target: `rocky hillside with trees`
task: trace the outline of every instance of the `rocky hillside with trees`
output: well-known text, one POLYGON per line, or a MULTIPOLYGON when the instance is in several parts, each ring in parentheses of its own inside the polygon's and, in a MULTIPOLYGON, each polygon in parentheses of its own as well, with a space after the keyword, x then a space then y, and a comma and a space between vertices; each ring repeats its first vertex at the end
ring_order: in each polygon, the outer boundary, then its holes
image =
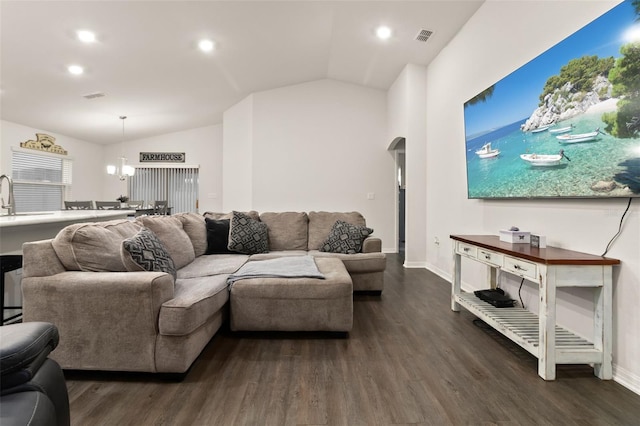
POLYGON ((559 74, 549 77, 540 96, 540 102, 538 107, 524 124, 522 130, 526 131, 533 130, 539 127, 568 119, 584 113, 590 107, 612 97, 614 86, 608 77, 610 72, 615 67, 615 61, 614 57, 600 58, 596 56, 585 56, 580 58, 573 59, 562 67, 559 74))
POLYGON ((637 137, 640 132, 640 42, 636 42, 623 45, 620 50, 622 56, 617 59, 615 66, 609 73, 609 78, 613 86, 613 96, 621 98, 617 104, 617 111, 603 114, 603 120, 607 125, 605 129, 607 132, 619 138, 630 138, 637 137))

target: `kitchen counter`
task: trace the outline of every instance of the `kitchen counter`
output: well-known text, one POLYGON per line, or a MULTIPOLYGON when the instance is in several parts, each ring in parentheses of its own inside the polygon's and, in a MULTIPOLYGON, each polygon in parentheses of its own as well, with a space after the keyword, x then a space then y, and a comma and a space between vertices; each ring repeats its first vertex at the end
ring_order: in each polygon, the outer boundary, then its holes
POLYGON ((94 220, 97 221, 109 220, 119 218, 125 218, 129 212, 125 210, 62 210, 58 211, 27 213, 21 213, 13 216, 5 215, 0 215, 0 228, 27 225, 64 222, 82 222, 94 220))
POLYGON ((65 210, 61 211, 41 212, 32 214, 24 213, 13 216, 4 215, 0 216, 0 254, 21 254, 23 242, 54 238, 62 228, 73 223, 84 222, 97 222, 127 217, 130 212, 126 210, 65 210))

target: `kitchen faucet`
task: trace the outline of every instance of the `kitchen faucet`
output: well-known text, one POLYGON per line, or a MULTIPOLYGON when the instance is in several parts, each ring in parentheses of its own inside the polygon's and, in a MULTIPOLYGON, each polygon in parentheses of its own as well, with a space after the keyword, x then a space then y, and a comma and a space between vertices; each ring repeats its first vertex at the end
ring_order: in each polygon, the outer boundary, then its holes
POLYGON ((15 202, 13 188, 13 180, 7 175, 4 174, 0 176, 0 200, 2 209, 7 209, 7 215, 16 215, 15 208, 15 202), (1 196, 2 188, 2 182, 5 178, 8 182, 9 190, 8 201, 6 205, 4 200, 1 196))

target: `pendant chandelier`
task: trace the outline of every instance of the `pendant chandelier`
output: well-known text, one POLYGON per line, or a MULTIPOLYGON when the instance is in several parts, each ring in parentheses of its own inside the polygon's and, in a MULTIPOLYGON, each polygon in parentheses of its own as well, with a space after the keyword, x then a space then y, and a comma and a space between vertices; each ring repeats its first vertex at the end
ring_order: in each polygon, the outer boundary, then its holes
POLYGON ((127 164, 127 160, 123 152, 125 131, 124 126, 126 116, 122 116, 118 117, 122 120, 122 132, 121 151, 122 155, 119 158, 119 165, 107 165, 107 173, 110 175, 117 175, 121 181, 125 181, 127 177, 133 176, 135 172, 135 168, 127 164))

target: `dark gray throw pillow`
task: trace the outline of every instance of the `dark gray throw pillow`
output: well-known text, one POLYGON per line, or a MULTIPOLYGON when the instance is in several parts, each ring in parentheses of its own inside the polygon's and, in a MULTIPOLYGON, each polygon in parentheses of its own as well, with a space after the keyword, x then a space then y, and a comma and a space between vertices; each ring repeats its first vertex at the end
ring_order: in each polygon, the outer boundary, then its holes
POLYGON ((123 240, 123 247, 130 255, 132 260, 145 270, 155 272, 165 272, 170 274, 176 279, 176 269, 173 261, 166 249, 155 233, 146 228, 144 228, 131 238, 123 240))
POLYGON ((228 249, 232 251, 247 254, 265 253, 269 251, 268 238, 268 229, 266 224, 252 218, 244 213, 233 211, 230 223, 230 227, 228 243, 228 249))
POLYGON ((228 248, 230 225, 230 219, 214 220, 216 219, 205 218, 207 234, 207 248, 205 254, 221 254, 232 253, 228 248))
POLYGON ((353 225, 343 221, 338 220, 334 224, 327 238, 320 247, 320 251, 324 252, 353 254, 361 252, 364 239, 373 233, 373 229, 363 226, 353 225))

